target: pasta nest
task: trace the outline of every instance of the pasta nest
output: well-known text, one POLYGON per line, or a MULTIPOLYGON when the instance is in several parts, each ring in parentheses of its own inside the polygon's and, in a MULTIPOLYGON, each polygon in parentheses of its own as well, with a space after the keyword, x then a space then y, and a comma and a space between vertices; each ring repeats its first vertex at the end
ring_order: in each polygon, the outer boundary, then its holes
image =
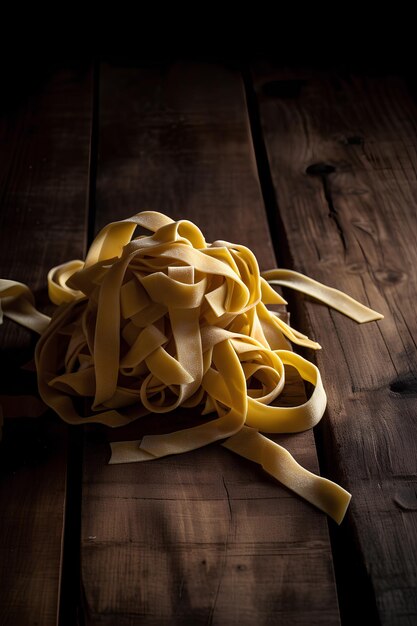
POLYGON ((111 426, 124 425, 149 412, 164 413, 179 407, 203 405, 202 414, 217 412, 218 422, 193 427, 192 447, 232 435, 246 424, 271 432, 294 432, 310 427, 316 422, 319 411, 314 400, 297 409, 268 406, 284 391, 286 362, 300 368, 317 388, 319 372, 290 351, 289 340, 313 347, 319 346, 293 329, 265 305, 286 303, 261 275, 255 256, 247 247, 223 241, 208 244, 199 228, 187 220, 174 221, 159 213, 143 212, 127 220, 107 225, 93 243, 85 261, 73 261, 50 271, 49 291, 52 301, 60 305, 37 345, 36 356, 39 389, 43 400, 69 423, 95 421, 111 426), (131 238, 138 225, 150 230, 152 234, 131 238))
POLYGON ((301 467, 286 449, 258 432, 277 433, 299 432, 314 426, 322 418, 326 405, 326 397, 318 368, 291 350, 291 343, 318 349, 319 345, 291 327, 269 305, 287 304, 270 284, 293 288, 325 303, 361 323, 384 317, 341 292, 291 270, 276 269, 261 273, 255 256, 247 247, 224 241, 207 242, 199 228, 188 220, 175 221, 160 213, 148 211, 108 225, 95 238, 84 261, 76 260, 54 268, 48 274, 49 297, 58 306, 52 319, 35 309, 33 294, 26 285, 5 279, 0 280, 1 312, 40 334, 35 355, 39 391, 43 401, 71 424, 97 422, 113 427, 125 425, 149 413, 167 413, 179 407, 195 408, 195 425, 162 435, 147 435, 136 441, 113 442, 110 463, 146 461, 195 449, 218 440, 224 440, 223 446, 259 464, 279 481, 329 514, 339 523, 343 518, 351 495, 338 485, 301 467), (286 382, 285 365, 292 366, 315 389, 307 400, 298 406, 277 406, 274 402, 283 392, 286 382), (138 225, 152 234, 133 237, 138 225), (215 414, 213 419, 201 419, 207 414, 215 414))

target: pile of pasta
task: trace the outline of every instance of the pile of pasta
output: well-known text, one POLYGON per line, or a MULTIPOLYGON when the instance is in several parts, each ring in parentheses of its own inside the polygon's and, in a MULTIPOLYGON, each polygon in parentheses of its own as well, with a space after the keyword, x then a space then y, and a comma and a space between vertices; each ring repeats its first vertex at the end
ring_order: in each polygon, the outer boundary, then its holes
POLYGON ((145 436, 139 441, 113 442, 110 463, 145 461, 189 451, 220 440, 226 448, 259 464, 279 481, 327 513, 340 524, 348 505, 351 495, 339 486, 302 468, 285 449, 260 433, 295 433, 314 427, 325 412, 326 398, 318 368, 291 350, 291 343, 316 349, 319 345, 284 322, 268 305, 285 304, 284 300, 270 285, 276 284, 296 289, 322 301, 362 323, 383 317, 342 293, 290 270, 272 270, 261 274, 255 256, 247 247, 224 241, 207 242, 197 226, 188 220, 174 221, 161 213, 146 211, 127 219, 109 224, 95 238, 84 261, 76 260, 52 269, 48 276, 49 297, 58 307, 51 319, 36 310, 30 290, 22 284, 4 280, 0 282, 2 309, 6 315, 40 333, 35 358, 40 396, 62 419, 71 424, 101 423, 111 427, 123 426, 149 413, 167 413, 181 406, 195 410, 195 426, 166 434, 145 436), (300 406, 284 407, 273 404, 285 388, 285 364, 293 367, 315 388, 310 398, 300 406), (138 225, 151 234, 132 237, 138 225), (209 421, 201 417, 213 413, 217 416, 209 421))

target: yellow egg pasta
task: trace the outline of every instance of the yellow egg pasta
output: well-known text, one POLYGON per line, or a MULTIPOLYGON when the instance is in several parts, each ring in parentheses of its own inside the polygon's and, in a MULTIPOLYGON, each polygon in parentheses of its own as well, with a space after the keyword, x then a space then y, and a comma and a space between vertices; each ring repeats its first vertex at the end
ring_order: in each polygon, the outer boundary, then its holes
POLYGON ((254 254, 244 246, 223 241, 207 244, 199 227, 187 220, 174 221, 163 214, 146 211, 125 220, 109 224, 95 238, 84 261, 75 260, 52 269, 48 275, 49 297, 58 307, 51 319, 36 310, 31 292, 26 286, 10 281, 0 281, 1 304, 4 314, 40 333, 35 354, 39 393, 43 401, 70 424, 100 423, 112 427, 123 426, 149 413, 167 413, 180 406, 196 409, 196 426, 162 435, 148 435, 137 441, 113 442, 110 463, 145 461, 189 451, 219 440, 230 450, 259 464, 279 481, 327 513, 340 524, 348 505, 351 495, 339 486, 302 468, 286 450, 260 433, 295 433, 314 427, 324 414, 326 397, 318 368, 291 350, 291 343, 316 349, 321 346, 287 324, 266 305, 287 304, 270 285, 275 284, 296 289, 327 304, 360 322, 381 319, 381 315, 362 305, 343 293, 290 270, 272 270, 261 274, 254 254), (284 407, 273 404, 285 388, 285 365, 291 366, 315 388, 311 397, 299 407, 284 407), (137 225, 152 233, 132 238, 137 225), (199 416, 215 412, 217 418, 205 421, 199 416))

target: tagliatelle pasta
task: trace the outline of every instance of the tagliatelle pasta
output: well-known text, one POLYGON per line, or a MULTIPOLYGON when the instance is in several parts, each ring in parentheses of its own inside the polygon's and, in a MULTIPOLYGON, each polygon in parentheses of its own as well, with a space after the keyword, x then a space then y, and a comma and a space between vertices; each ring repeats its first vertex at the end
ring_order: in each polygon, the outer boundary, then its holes
POLYGON ((91 245, 85 261, 73 261, 52 269, 48 276, 49 296, 58 307, 51 319, 35 310, 32 293, 23 284, 0 280, 1 303, 4 314, 40 333, 35 355, 39 392, 44 402, 70 424, 100 423, 113 427, 125 425, 148 413, 166 413, 180 406, 196 409, 196 426, 163 435, 148 435, 137 441, 112 443, 111 463, 144 461, 189 451, 219 440, 230 450, 256 462, 282 483, 323 510, 341 523, 351 495, 334 483, 302 468, 284 448, 260 434, 300 432, 316 425, 324 413, 326 398, 318 368, 292 351, 289 342, 316 349, 319 345, 291 327, 266 306, 286 303, 269 283, 291 287, 322 301, 359 322, 375 320, 383 317, 344 294, 292 271, 275 269, 261 274, 255 256, 244 246, 223 241, 207 244, 199 228, 187 220, 175 221, 159 213, 148 211, 104 227, 91 245), (285 387, 285 364, 294 367, 302 378, 315 386, 312 395, 304 404, 294 407, 280 407, 273 404, 285 387), (137 225, 153 233, 132 238, 137 225), (216 419, 204 421, 197 415, 217 413, 216 419))

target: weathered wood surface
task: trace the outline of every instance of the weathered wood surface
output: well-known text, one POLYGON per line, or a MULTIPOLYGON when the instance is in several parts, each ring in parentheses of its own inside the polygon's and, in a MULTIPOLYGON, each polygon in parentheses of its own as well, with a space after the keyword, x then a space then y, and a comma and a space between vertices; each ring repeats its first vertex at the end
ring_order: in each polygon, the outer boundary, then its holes
MULTIPOLYGON (((279 208, 295 269, 343 290, 385 314, 384 321, 360 326, 320 305, 308 302, 304 303, 307 329, 324 347, 317 358, 329 399, 323 449, 325 465, 353 494, 347 520, 351 535, 356 541, 375 600, 378 619, 382 624, 411 625, 417 621, 416 559, 417 545, 416 461, 417 327, 415 311, 417 252, 416 107, 400 78, 341 77, 300 72, 296 73, 263 68, 259 65, 253 71, 263 131, 279 208)), ((353 601, 348 609, 352 622, 362 613, 353 601)))
MULTIPOLYGON (((44 308, 47 302, 46 275, 49 268, 70 258, 83 255, 84 248, 91 113, 91 96, 90 73, 68 70, 49 73, 32 82, 32 90, 25 92, 6 88, 2 97, 0 120, 0 182, 2 193, 0 201, 0 258, 1 276, 26 283, 34 290, 38 304, 44 308)), ((32 624, 52 625, 58 622, 66 489, 67 449, 66 426, 53 415, 35 420, 22 419, 6 420, 0 455, 0 620, 1 626, 32 624)), ((17 395, 37 392, 33 372, 24 371, 19 368, 33 357, 34 338, 31 333, 6 320, 0 329, 1 363, 1 394, 17 395)), ((24 85, 24 77, 16 77, 15 87, 24 85)))
MULTIPOLYGON (((259 468, 216 445, 176 457, 169 457, 149 463, 108 466, 109 451, 106 439, 122 439, 132 432, 120 429, 116 432, 89 433, 85 443, 82 512, 82 579, 85 617, 88 624, 231 624, 337 624, 339 619, 326 517, 271 480, 259 468)), ((96 206, 96 230, 108 222, 148 208, 166 213, 174 218, 188 218, 198 223, 209 240, 223 238, 251 246, 264 269, 275 265, 251 144, 243 88, 238 72, 208 65, 179 65, 142 69, 102 65, 100 73, 99 130, 99 151, 96 206)), ((302 464, 317 472, 317 461, 312 432, 280 438, 302 464)), ((140 420, 135 433, 151 428, 152 420, 140 420)), ((185 420, 181 412, 169 419, 185 420)))
MULTIPOLYGON (((296 299, 301 326, 324 346, 317 359, 329 398, 329 410, 321 425, 323 471, 354 493, 344 526, 333 526, 344 624, 356 623, 363 607, 355 600, 362 584, 368 599, 366 623, 409 625, 416 621, 417 534, 415 405, 417 376, 415 342, 417 331, 413 300, 416 293, 417 232, 416 217, 416 108, 400 78, 359 78, 270 70, 257 66, 252 74, 283 228, 272 235, 285 255, 284 235, 287 239, 287 265, 342 289, 386 314, 382 322, 359 326, 318 304, 296 299), (348 553, 358 551, 363 569, 353 569, 348 553), (342 536, 347 540, 344 555, 337 544, 342 536)), ((265 475, 260 469, 216 445, 181 456, 143 464, 108 466, 108 441, 166 428, 168 421, 149 419, 128 430, 89 429, 85 441, 81 549, 84 622, 91 624, 194 624, 339 623, 326 518, 265 475)), ((100 70, 98 161, 95 231, 108 222, 148 208, 194 220, 210 240, 224 237, 252 247, 264 269, 275 265, 250 136, 242 84, 238 72, 218 66, 182 64, 142 68, 102 65, 100 70)), ((32 83, 33 93, 0 105, 0 185, 1 276, 22 280, 34 289, 40 306, 47 309, 46 272, 52 266, 83 254, 89 221, 86 214, 92 105, 92 72, 61 70, 32 83)), ((58 623, 67 461, 66 427, 54 416, 35 420, 7 420, 0 458, 0 624, 58 623)), ((35 392, 32 373, 19 369, 33 355, 34 337, 6 320, 1 329, 1 394, 35 392)), ((312 432, 280 439, 303 465, 317 472, 317 461, 312 432)), ((177 423, 190 424, 189 414, 176 412, 177 423)), ((70 582, 76 589, 77 571, 70 582)))

